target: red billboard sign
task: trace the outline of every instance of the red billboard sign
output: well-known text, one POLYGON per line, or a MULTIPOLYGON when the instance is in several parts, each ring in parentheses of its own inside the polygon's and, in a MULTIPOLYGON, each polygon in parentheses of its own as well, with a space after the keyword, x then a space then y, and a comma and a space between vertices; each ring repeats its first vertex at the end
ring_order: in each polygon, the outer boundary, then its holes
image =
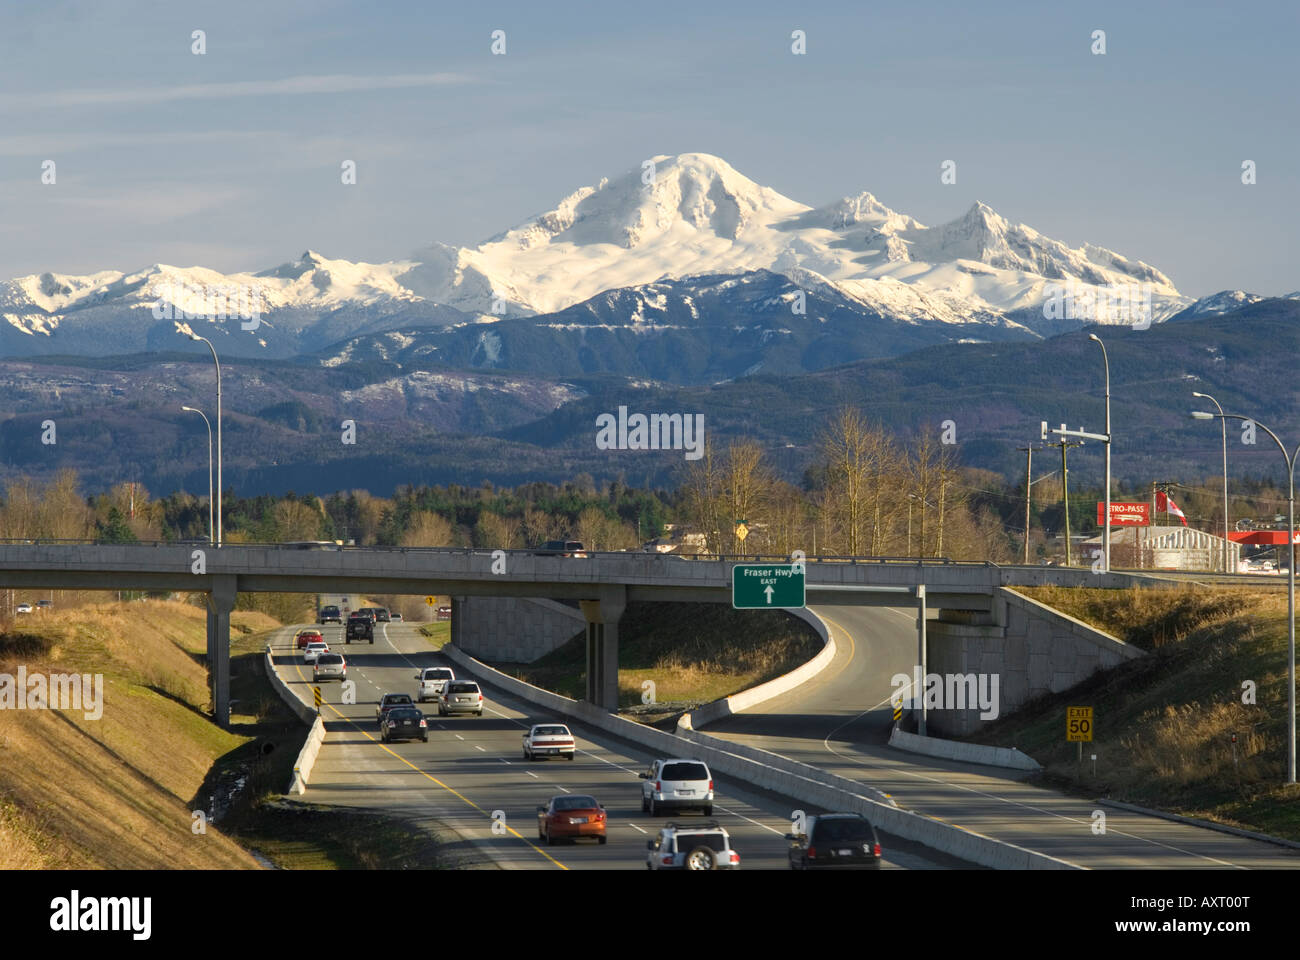
MULTIPOLYGON (((1146 502, 1110 502, 1111 526, 1145 526, 1150 525, 1150 504, 1146 502)), ((1099 501, 1097 505, 1097 524, 1102 526, 1105 506, 1104 501, 1099 501)))

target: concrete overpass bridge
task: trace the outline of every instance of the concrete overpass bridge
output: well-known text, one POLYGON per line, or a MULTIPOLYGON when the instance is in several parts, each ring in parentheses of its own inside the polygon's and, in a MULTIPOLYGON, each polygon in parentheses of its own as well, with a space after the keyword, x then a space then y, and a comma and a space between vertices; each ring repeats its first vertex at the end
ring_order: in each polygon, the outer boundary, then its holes
MULTIPOLYGON (((229 619, 238 592, 271 592, 451 595, 455 625, 458 597, 507 597, 578 601, 587 624, 587 700, 614 711, 617 707, 619 621, 629 601, 731 602, 731 568, 738 562, 790 562, 788 557, 723 557, 700 560, 650 553, 593 553, 583 559, 538 555, 531 552, 446 548, 352 548, 310 549, 281 545, 249 545, 105 544, 30 541, 0 544, 0 588, 189 591, 209 594, 207 644, 216 719, 223 727, 229 723, 229 619)), ((1044 613, 1004 588, 1031 583, 1123 588, 1143 579, 1131 573, 1093 574, 1088 568, 1006 567, 985 563, 883 558, 809 558, 806 563, 807 605, 867 604, 916 609, 918 664, 965 670, 971 662, 1026 672, 1025 699, 1047 686, 1072 685, 1092 671, 1140 654, 1095 631, 1066 624, 1072 646, 1063 652, 1061 625, 1043 629, 1044 613)))

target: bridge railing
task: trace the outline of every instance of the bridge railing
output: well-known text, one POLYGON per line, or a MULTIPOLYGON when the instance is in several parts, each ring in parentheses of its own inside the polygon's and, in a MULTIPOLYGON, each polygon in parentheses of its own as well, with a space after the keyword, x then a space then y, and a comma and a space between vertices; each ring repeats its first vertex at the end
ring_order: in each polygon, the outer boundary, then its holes
MULTIPOLYGON (((257 549, 312 550, 404 554, 436 554, 452 556, 491 556, 500 548, 482 547, 436 547, 381 545, 341 545, 328 541, 305 542, 267 542, 242 541, 224 543, 221 550, 257 549)), ((638 558, 721 563, 791 563, 793 557, 786 555, 754 553, 726 554, 711 553, 687 554, 638 550, 603 551, 587 550, 567 559, 599 558, 638 558)), ((987 561, 956 560, 943 557, 808 555, 803 560, 807 563, 879 565, 973 566, 995 568, 1000 565, 987 561)), ((198 547, 209 546, 208 538, 180 540, 143 540, 126 543, 92 538, 0 538, 0 546, 20 545, 55 546, 198 547)), ((509 556, 566 557, 563 553, 535 548, 511 548, 503 551, 509 556)))

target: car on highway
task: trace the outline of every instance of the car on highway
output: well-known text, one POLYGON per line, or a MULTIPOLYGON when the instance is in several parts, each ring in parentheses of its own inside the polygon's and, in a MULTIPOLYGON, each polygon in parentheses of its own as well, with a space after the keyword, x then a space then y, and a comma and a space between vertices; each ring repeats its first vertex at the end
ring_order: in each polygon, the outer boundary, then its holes
POLYGON ((854 813, 831 813, 808 818, 806 835, 787 834, 786 839, 791 841, 788 856, 791 870, 824 869, 880 869, 882 861, 881 846, 873 824, 863 815, 854 813))
POLYGON ((33 605, 30 603, 24 602, 18 604, 16 608, 16 614, 31 614, 33 611, 33 605))
POLYGON ((554 540, 546 542, 534 551, 535 556, 553 556, 583 558, 588 556, 584 544, 576 540, 554 540))
POLYGON ((327 605, 321 607, 318 617, 318 623, 322 625, 329 623, 337 623, 341 625, 343 622, 339 607, 334 605, 327 605))
POLYGON ((401 706, 414 707, 414 702, 409 694, 399 693, 389 693, 382 695, 376 711, 377 720, 382 724, 386 713, 396 707, 401 706))
POLYGON ((438 700, 443 692, 447 683, 456 679, 452 669, 445 667, 426 667, 414 676, 419 682, 417 698, 420 703, 430 699, 438 700))
POLYGON ((320 631, 313 629, 304 629, 297 632, 295 636, 295 642, 296 648, 300 649, 305 648, 310 642, 324 642, 324 637, 320 631))
POLYGON ((344 682, 347 678, 347 664, 345 658, 340 654, 327 652, 319 655, 313 666, 313 681, 334 679, 344 682))
POLYGON ((400 612, 392 611, 390 613, 390 620, 393 622, 404 622, 404 617, 400 612))
POLYGON ((698 760, 677 758, 654 760, 648 770, 639 775, 642 780, 642 811, 656 817, 668 810, 694 808, 702 810, 705 816, 711 816, 714 797, 714 786, 712 776, 706 764, 698 760))
POLYGON ((445 605, 436 608, 436 620, 440 622, 450 620, 452 613, 452 607, 445 605))
POLYGON ((473 713, 478 716, 483 716, 483 696, 478 684, 472 681, 456 680, 447 683, 438 701, 438 711, 440 716, 456 713, 473 713))
POLYGON ((702 870, 737 869, 740 865, 740 855, 731 847, 729 833, 714 820, 701 823, 669 823, 654 837, 646 841, 647 851, 646 865, 649 870, 702 870))
POLYGON ((561 839, 577 840, 582 837, 594 837, 600 845, 607 842, 606 830, 607 816, 605 809, 592 795, 565 794, 553 797, 546 803, 537 807, 538 827, 538 838, 550 845, 561 839))
POLYGON ((374 614, 377 622, 390 622, 390 616, 389 611, 384 608, 374 608, 374 614))
POLYGON ((345 628, 345 643, 349 644, 355 641, 374 643, 374 623, 366 617, 350 617, 345 628))
POLYGON ((364 618, 369 620, 372 624, 376 622, 377 618, 375 608, 365 607, 352 612, 349 616, 350 620, 354 618, 364 618))
POLYGON ((419 739, 426 743, 428 739, 427 722, 422 712, 414 706, 397 705, 390 708, 380 721, 381 731, 381 740, 386 743, 398 740, 419 739))
POLYGON ((40 612, 52 607, 52 601, 47 599, 37 601, 37 611, 40 612))
POLYGON ((575 759, 576 749, 575 739, 568 727, 562 724, 536 724, 523 734, 523 758, 530 761, 552 756, 562 756, 571 761, 575 759))
POLYGON ((304 663, 313 663, 323 654, 329 652, 329 647, 324 641, 313 641, 308 643, 303 653, 304 663))

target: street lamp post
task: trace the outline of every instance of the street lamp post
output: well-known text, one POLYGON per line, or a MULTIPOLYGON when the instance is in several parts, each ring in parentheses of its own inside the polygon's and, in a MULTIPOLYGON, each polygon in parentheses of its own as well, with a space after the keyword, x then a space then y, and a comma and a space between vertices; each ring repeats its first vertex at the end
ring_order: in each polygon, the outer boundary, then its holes
POLYGON ((1223 410, 1218 401, 1210 395, 1198 392, 1193 392, 1194 397, 1208 399, 1215 404, 1220 416, 1222 429, 1223 483, 1223 503, 1224 515, 1223 528, 1224 532, 1223 555, 1222 560, 1224 573, 1232 572, 1229 567, 1229 546, 1228 541, 1229 519, 1228 485, 1226 449, 1226 418, 1223 418, 1223 410))
POLYGON ((1288 472, 1288 714, 1288 784, 1296 784, 1296 718, 1295 697, 1296 685, 1295 662, 1296 655, 1295 602, 1295 468, 1297 459, 1300 455, 1300 446, 1289 456, 1285 446, 1273 431, 1257 420, 1234 414, 1215 414, 1194 410, 1191 415, 1195 419, 1234 419, 1254 423, 1272 437, 1282 453, 1288 472))
POLYGON ((1098 343, 1102 350, 1105 369, 1105 441, 1105 480, 1103 526, 1104 572, 1109 573, 1111 553, 1110 547, 1111 459, 1110 383, 1108 357, 1104 342, 1095 334, 1090 334, 1089 339, 1098 343))
POLYGON ((208 430, 209 462, 209 544, 215 543, 214 537, 214 527, 213 512, 214 508, 213 493, 213 457, 211 424, 205 414, 199 409, 183 405, 182 410, 196 413, 202 417, 208 430))
POLYGON ((220 364, 215 348, 211 341, 195 333, 185 324, 177 323, 177 331, 187 335, 192 341, 206 343, 212 354, 216 370, 217 400, 216 463, 216 520, 215 524, 216 546, 221 548, 223 536, 222 490, 222 397, 220 364))

